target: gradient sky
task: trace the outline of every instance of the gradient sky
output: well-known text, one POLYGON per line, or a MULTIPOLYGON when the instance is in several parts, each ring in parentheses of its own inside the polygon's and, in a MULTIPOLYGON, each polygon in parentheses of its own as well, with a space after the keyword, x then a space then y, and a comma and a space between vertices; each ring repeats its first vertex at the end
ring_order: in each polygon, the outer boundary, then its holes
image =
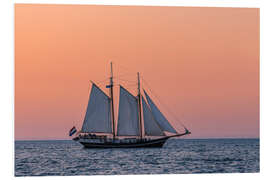
MULTIPOLYGON (((182 130, 179 121, 183 122, 193 133, 188 138, 259 137, 259 9, 251 8, 162 7, 71 5, 28 5, 16 4, 15 9, 15 139, 68 139, 67 133, 74 124, 80 129, 83 120, 88 100, 91 80, 98 82, 105 79, 109 76, 110 61, 114 62, 116 76, 123 74, 122 79, 136 81, 136 72, 139 71, 155 94, 149 94, 179 132, 182 130), (155 96, 156 93, 165 106, 160 105, 155 96), (176 115, 177 120, 168 112, 166 106, 176 115)), ((127 89, 136 94, 135 86, 129 83, 127 89)), ((106 83, 101 83, 100 86, 107 94, 106 83)), ((148 88, 143 82, 143 87, 148 88)), ((122 81, 118 80, 116 84, 122 81)))

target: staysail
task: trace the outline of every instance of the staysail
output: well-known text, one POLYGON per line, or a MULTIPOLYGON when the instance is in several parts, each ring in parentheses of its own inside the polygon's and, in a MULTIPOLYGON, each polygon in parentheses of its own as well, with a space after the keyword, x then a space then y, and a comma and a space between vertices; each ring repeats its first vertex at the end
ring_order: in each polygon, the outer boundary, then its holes
POLYGON ((144 89, 144 93, 146 97, 148 103, 151 109, 151 111, 155 119, 158 123, 160 127, 161 127, 163 131, 167 131, 173 133, 177 133, 175 129, 173 128, 165 117, 160 111, 158 108, 151 99, 145 91, 144 89))
POLYGON ((121 85, 120 87, 120 91, 119 110, 118 116, 117 131, 117 135, 122 136, 136 136, 140 135, 139 126, 138 106, 138 102, 136 97, 135 97, 124 88, 121 85))
POLYGON ((110 98, 97 86, 96 86, 93 82, 91 91, 87 109, 83 125, 81 131, 84 133, 89 132, 94 133, 92 132, 108 133, 112 133, 111 122, 110 98))
POLYGON ((163 132, 155 120, 149 107, 146 102, 144 98, 142 96, 142 101, 143 113, 144 121, 145 135, 152 136, 163 136, 164 134, 163 132))

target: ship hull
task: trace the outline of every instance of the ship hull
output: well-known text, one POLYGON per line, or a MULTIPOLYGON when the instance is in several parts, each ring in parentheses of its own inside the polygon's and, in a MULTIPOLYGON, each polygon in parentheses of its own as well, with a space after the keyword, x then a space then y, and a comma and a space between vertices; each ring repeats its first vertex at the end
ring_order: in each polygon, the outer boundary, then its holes
POLYGON ((79 143, 83 145, 86 148, 161 148, 164 144, 168 138, 166 137, 164 138, 156 139, 152 140, 148 140, 143 142, 140 141, 132 143, 114 143, 112 142, 96 143, 84 141, 80 141, 79 139, 79 143))
POLYGON ((181 134, 177 134, 169 136, 167 136, 155 139, 147 139, 135 140, 135 141, 131 139, 122 141, 120 140, 107 141, 105 137, 105 139, 95 138, 90 139, 78 136, 74 138, 73 139, 73 140, 78 142, 84 146, 86 148, 161 148, 169 138, 178 137, 186 135, 191 134, 190 132, 186 130, 186 132, 181 134))

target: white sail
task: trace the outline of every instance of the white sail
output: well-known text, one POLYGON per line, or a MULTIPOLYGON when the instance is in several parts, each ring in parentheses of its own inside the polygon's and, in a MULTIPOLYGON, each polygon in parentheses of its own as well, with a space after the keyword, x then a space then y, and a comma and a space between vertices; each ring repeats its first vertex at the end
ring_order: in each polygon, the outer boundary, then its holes
POLYGON ((111 122, 111 116, 110 99, 102 90, 93 83, 91 91, 87 109, 83 125, 81 131, 85 133, 88 132, 112 133, 111 122))
POLYGON ((161 127, 163 131, 167 131, 173 133, 177 133, 175 129, 173 128, 165 117, 160 111, 148 95, 145 91, 144 89, 144 91, 145 95, 148 103, 151 109, 151 111, 155 119, 158 123, 160 127, 161 127))
POLYGON ((142 97, 143 114, 144 120, 145 135, 152 136, 163 136, 164 134, 163 132, 155 120, 149 107, 146 102, 144 98, 142 97))
POLYGON ((138 102, 136 97, 135 97, 125 89, 121 86, 120 87, 120 92, 119 109, 118 118, 117 131, 117 135, 122 136, 137 136, 140 134, 139 129, 139 125, 138 106, 138 102))

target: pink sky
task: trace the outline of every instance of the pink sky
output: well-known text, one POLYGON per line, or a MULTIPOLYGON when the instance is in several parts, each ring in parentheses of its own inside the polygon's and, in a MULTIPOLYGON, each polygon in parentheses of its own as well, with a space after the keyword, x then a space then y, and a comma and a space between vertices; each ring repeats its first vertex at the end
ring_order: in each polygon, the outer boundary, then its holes
MULTIPOLYGON (((122 78, 135 80, 137 70, 141 73, 144 78, 159 97, 192 132, 188 138, 259 137, 259 9, 251 8, 147 7, 104 6, 82 5, 26 5, 16 4, 15 9, 15 139, 68 139, 67 132, 74 124, 80 129, 83 120, 88 100, 90 87, 89 80, 99 81, 109 77, 109 61, 113 61, 115 65, 115 75, 130 73, 135 75, 122 78)), ((178 131, 182 130, 178 121, 168 114, 163 106, 159 106, 161 110, 178 131)), ((126 88, 135 94, 134 86, 126 88)), ((108 90, 102 83, 101 88, 108 94, 108 90)), ((158 106, 156 97, 149 93, 158 106)))

